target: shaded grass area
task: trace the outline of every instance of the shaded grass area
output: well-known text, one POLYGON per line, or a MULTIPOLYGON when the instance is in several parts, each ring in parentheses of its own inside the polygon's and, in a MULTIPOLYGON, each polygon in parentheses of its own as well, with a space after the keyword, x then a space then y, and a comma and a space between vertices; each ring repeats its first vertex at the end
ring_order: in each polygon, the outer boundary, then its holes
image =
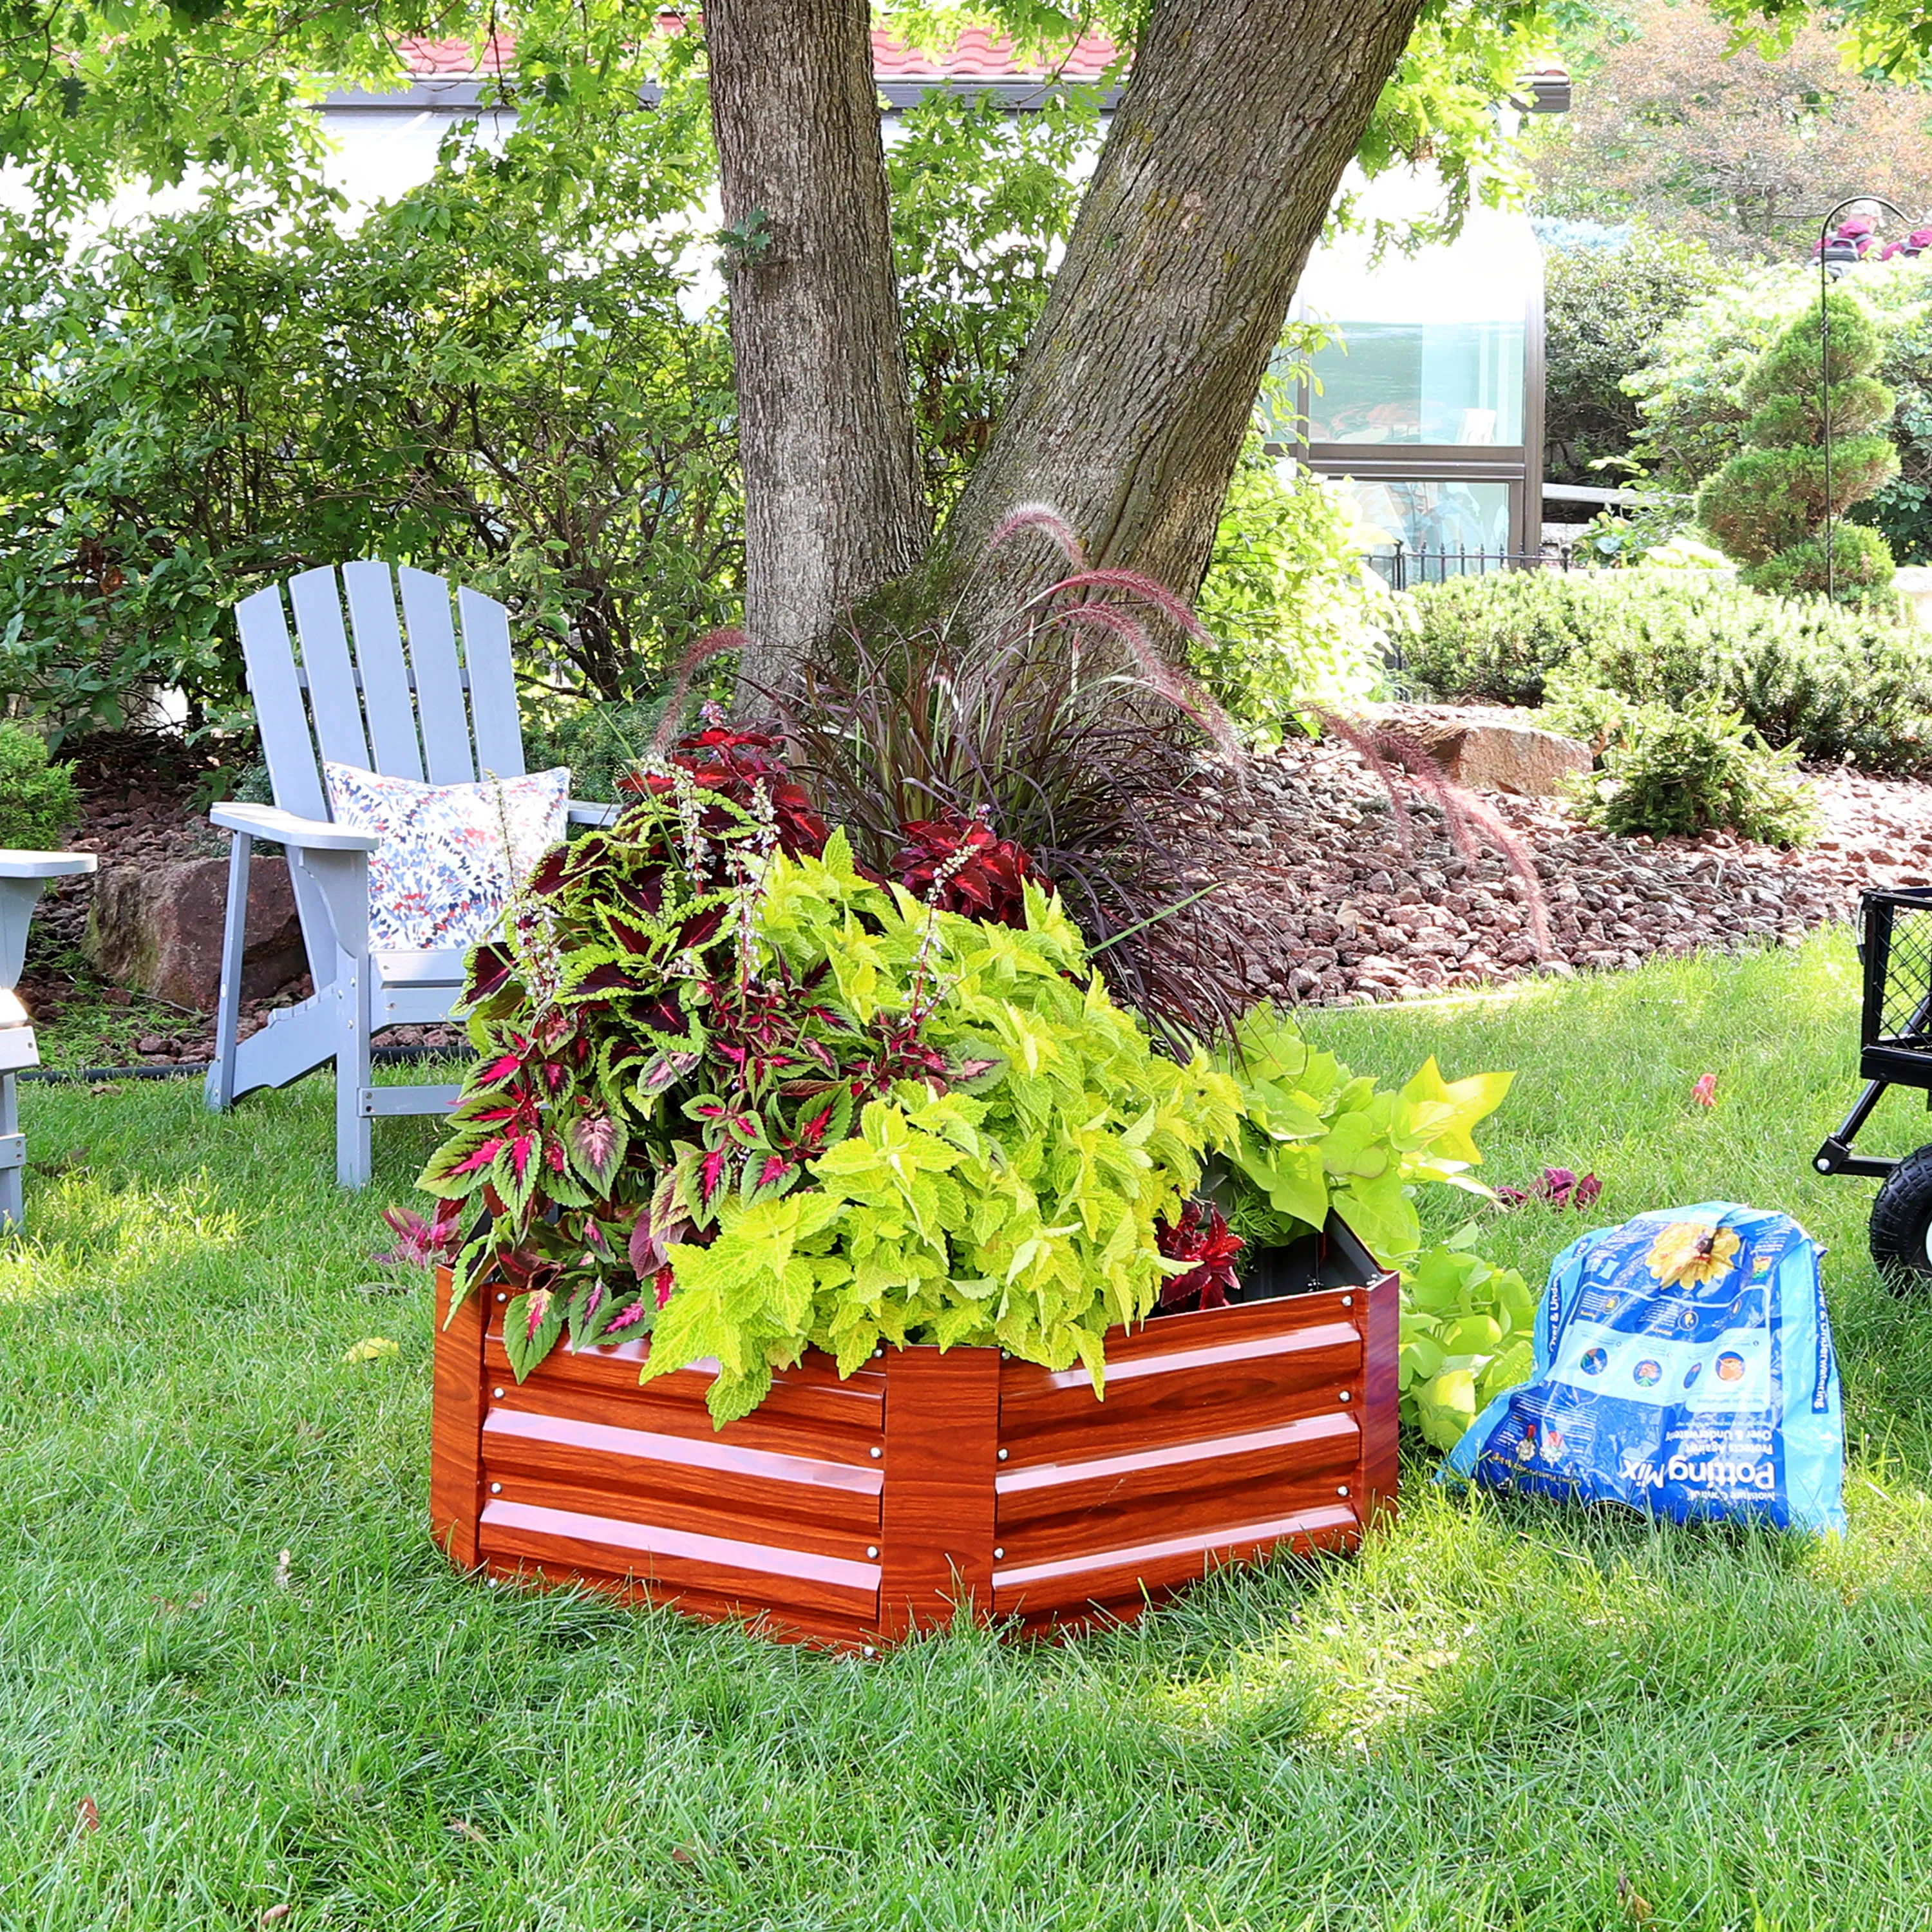
MULTIPOLYGON (((330 1185, 329 1088, 321 1081, 211 1120, 186 1084, 30 1092, 32 1239, 0 1255, 0 1926, 246 1928, 284 1904, 288 1927, 771 1928, 1607 1928, 1632 1923, 1620 1876, 1666 1928, 1923 1927, 1932 1910, 1932 1541, 1924 1311, 1882 1291, 1863 1256, 1869 1184, 1816 1179, 1805 1160, 1851 1095, 1855 984, 1849 946, 1832 938, 1792 952, 1666 964, 1454 1008, 1317 1014, 1310 1030, 1360 1070, 1396 1077, 1433 1051, 1450 1075, 1500 1065, 1523 1071, 1486 1139, 1498 1180, 1558 1162, 1604 1175, 1600 1219, 1726 1194, 1794 1210, 1832 1248, 1828 1280, 1847 1386, 1853 1536, 1843 1546, 1448 1498, 1406 1466, 1402 1519, 1358 1562, 1224 1574, 1138 1628, 1063 1646, 1006 1649, 964 1634, 855 1664, 574 1596, 485 1589, 449 1574, 423 1534, 431 1323, 427 1283, 391 1280, 365 1259, 432 1137, 426 1123, 382 1124, 375 1186, 354 1198, 330 1185), (397 1355, 349 1365, 344 1352, 371 1335, 397 1341, 397 1355), (1694 1107, 1690 1084, 1716 1071, 1718 1106, 1694 1107)), ((1534 1273, 1587 1221, 1535 1208, 1495 1220, 1490 1249, 1534 1273)), ((1896 1095, 1871 1140, 1901 1149, 1932 1130, 1896 1095)))

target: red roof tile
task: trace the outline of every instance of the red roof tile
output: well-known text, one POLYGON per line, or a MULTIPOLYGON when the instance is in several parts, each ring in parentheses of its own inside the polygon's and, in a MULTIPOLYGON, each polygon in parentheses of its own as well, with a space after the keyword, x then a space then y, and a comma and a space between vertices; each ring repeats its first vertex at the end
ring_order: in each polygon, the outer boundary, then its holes
MULTIPOLYGON (((1116 56, 1114 44, 1099 36, 1084 36, 1060 63, 1016 60, 1010 42, 977 28, 964 32, 946 52, 937 57, 904 46, 881 29, 872 33, 875 74, 882 80, 1028 78, 1052 72, 1070 80, 1088 80, 1100 76, 1116 56)), ((514 41, 506 34, 493 40, 480 64, 466 40, 406 39, 400 45, 410 73, 421 78, 463 76, 500 70, 514 51, 514 41)))

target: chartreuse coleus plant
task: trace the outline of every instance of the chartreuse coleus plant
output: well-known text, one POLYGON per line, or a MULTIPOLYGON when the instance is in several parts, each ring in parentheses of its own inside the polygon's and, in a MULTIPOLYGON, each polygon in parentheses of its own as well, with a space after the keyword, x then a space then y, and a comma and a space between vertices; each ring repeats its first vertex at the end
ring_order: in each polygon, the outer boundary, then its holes
POLYGON ((1446 1082, 1432 1057, 1402 1088, 1384 1090, 1310 1045, 1270 1007, 1258 1006, 1245 1016, 1227 1062, 1241 1087, 1241 1120, 1226 1155, 1230 1226, 1256 1246, 1286 1243, 1322 1225, 1332 1207, 1384 1265, 1400 1270, 1402 1276, 1400 1378, 1402 1418, 1438 1448, 1450 1448, 1490 1396, 1526 1378, 1534 1367, 1528 1333, 1534 1301, 1520 1274, 1496 1267, 1474 1252, 1474 1224, 1418 1256, 1421 1230, 1413 1197, 1418 1185, 1436 1181, 1491 1197, 1468 1170, 1481 1162, 1472 1130, 1502 1102, 1513 1076, 1504 1072, 1446 1082))
POLYGON ((1402 1420, 1419 1429, 1433 1446, 1450 1450, 1493 1396, 1527 1380, 1534 1370, 1533 1328, 1537 1299, 1520 1272, 1497 1266, 1473 1251, 1478 1230, 1472 1222, 1421 1255, 1403 1272, 1399 1380, 1402 1420))
POLYGON ((1489 1198, 1490 1191, 1468 1172, 1481 1162, 1472 1130, 1502 1101, 1514 1076, 1504 1071, 1446 1082, 1432 1056, 1401 1089, 1381 1089, 1370 1076, 1354 1076, 1331 1054, 1310 1046, 1289 1020, 1264 1003, 1244 1016, 1223 1063, 1240 1088, 1240 1122, 1225 1153, 1232 1196, 1229 1225, 1252 1246, 1285 1244, 1322 1226, 1334 1208, 1386 1267, 1401 1268, 1420 1247, 1420 1228, 1412 1196, 1418 1184, 1441 1182, 1489 1198))
POLYGON ((507 920, 506 941, 473 955, 466 998, 479 1059, 422 1185, 488 1210, 455 1270, 460 1294, 486 1277, 508 1281, 506 1346, 520 1378, 568 1331, 578 1346, 652 1334, 646 1378, 715 1358, 710 1408, 720 1424, 757 1405, 778 1368, 820 1346, 848 1372, 884 1342, 988 1343, 1058 1369, 1081 1360, 1102 1385, 1106 1329, 1149 1312, 1166 1273, 1155 1228, 1193 1192, 1204 1150, 1234 1132, 1235 1084, 1199 1054, 1186 1064, 1155 1054, 1141 1022, 1112 1004, 1054 896, 1027 879, 1009 925, 968 917, 944 904, 956 870, 986 860, 969 827, 929 826, 903 856, 926 896, 861 875, 842 833, 827 836, 760 734, 710 730, 687 742, 612 828, 550 854, 507 920))

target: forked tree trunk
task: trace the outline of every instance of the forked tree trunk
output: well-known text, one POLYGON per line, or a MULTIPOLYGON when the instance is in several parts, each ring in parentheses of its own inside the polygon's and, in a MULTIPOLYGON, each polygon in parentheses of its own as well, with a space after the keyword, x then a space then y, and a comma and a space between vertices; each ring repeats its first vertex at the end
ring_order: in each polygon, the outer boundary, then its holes
POLYGON ((710 0, 705 9, 712 112, 725 220, 731 332, 746 496, 746 631, 740 676, 752 685, 776 683, 798 652, 827 632, 842 608, 918 563, 930 533, 914 435, 891 250, 888 200, 866 0, 710 0))
POLYGON ((1006 409, 947 526, 948 551, 969 560, 1001 518, 1022 502, 1049 502, 1073 524, 1096 562, 1137 568, 1192 596, 1205 572, 1221 508, 1268 359, 1280 336, 1295 285, 1381 90, 1400 58, 1418 11, 1418 0, 1157 0, 1040 325, 1030 339, 1006 409))

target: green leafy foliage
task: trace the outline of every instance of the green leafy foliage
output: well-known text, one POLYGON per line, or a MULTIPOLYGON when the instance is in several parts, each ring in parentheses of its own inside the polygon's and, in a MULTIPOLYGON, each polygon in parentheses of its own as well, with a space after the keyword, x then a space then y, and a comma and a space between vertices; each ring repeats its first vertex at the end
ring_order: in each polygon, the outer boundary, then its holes
POLYGON ((248 205, 219 198, 115 231, 58 268, 16 259, 0 276, 0 397, 10 429, 1 448, 0 692, 68 728, 123 722, 154 688, 180 688, 196 724, 230 721, 243 700, 230 608, 236 597, 305 567, 374 554, 446 572, 508 604, 521 669, 538 685, 572 684, 608 700, 649 689, 664 664, 734 610, 741 547, 729 355, 722 322, 685 316, 680 275, 644 225, 703 182, 676 115, 641 122, 622 152, 566 154, 521 134, 500 155, 454 143, 433 179, 346 231, 326 200, 248 205), (596 159, 589 186, 556 190, 558 167, 596 159))
POLYGON ((1932 759, 1932 639, 1877 613, 1835 609, 1818 598, 1784 598, 1641 568, 1618 572, 1514 572, 1463 578, 1414 592, 1419 626, 1407 650, 1408 671, 1416 686, 1444 697, 1528 705, 1540 703, 1559 669, 1571 684, 1613 691, 1636 703, 1678 707, 1709 696, 1738 714, 1770 746, 1795 747, 1803 758, 1849 760, 1874 770, 1914 771, 1932 759))
POLYGON ((1537 1299, 1520 1272, 1496 1264, 1472 1251, 1478 1232, 1472 1222, 1421 1254, 1403 1271, 1399 1379, 1402 1420, 1420 1430, 1432 1446, 1444 1450, 1453 1448, 1481 1410, 1496 1395, 1529 1378, 1534 1368, 1533 1330, 1537 1299))
POLYGON ((1402 1266, 1417 1252, 1421 1232, 1412 1196, 1417 1184, 1438 1181, 1486 1196, 1468 1171, 1481 1162, 1472 1130, 1502 1102, 1514 1076, 1502 1072, 1445 1082, 1432 1056, 1400 1090, 1379 1089, 1372 1078, 1353 1076, 1330 1054, 1310 1046, 1288 1018, 1264 1004, 1245 1015, 1224 1063, 1240 1089, 1240 1123, 1224 1151, 1231 1192, 1228 1226, 1254 1247, 1284 1244, 1323 1226, 1331 1209, 1340 1216, 1385 1266, 1402 1266))
POLYGON ((50 763, 45 739, 23 725, 0 719, 0 848, 40 850, 56 848, 79 814, 80 801, 71 764, 50 763))
MULTIPOLYGON (((1697 490, 1742 448, 1744 430, 1756 409, 1744 387, 1759 358, 1777 336, 1816 302, 1816 274, 1795 263, 1737 274, 1660 331, 1648 354, 1634 364, 1624 383, 1643 421, 1634 452, 1653 463, 1657 481, 1676 490, 1697 490)), ((1886 430, 1899 458, 1899 472, 1848 513, 1853 522, 1878 529, 1900 561, 1922 562, 1932 558, 1932 302, 1923 263, 1902 257, 1889 262, 1865 262, 1856 271, 1856 294, 1880 332, 1881 356, 1872 376, 1894 393, 1895 406, 1886 430)))
POLYGON ((650 1330, 649 1377, 711 1358, 722 1365, 709 1400, 720 1424, 756 1406, 779 1367, 819 1346, 848 1372, 886 1342, 992 1343, 1058 1369, 1081 1360, 1101 1386, 1106 1329, 1149 1312, 1166 1274, 1155 1228, 1192 1192, 1204 1149, 1234 1131, 1234 1084, 1198 1054, 1185 1065, 1154 1053, 1144 1026, 1109 999, 1057 898, 1024 881, 1016 925, 968 918, 860 872, 842 831, 829 838, 762 734, 712 729, 685 742, 669 770, 629 780, 636 800, 616 826, 550 854, 509 920, 505 941, 472 956, 470 1025, 482 1056, 421 1184, 488 1210, 458 1264, 459 1286, 502 1277, 521 1292, 508 1307, 514 1366, 524 1375, 566 1331, 602 1340, 650 1330))
POLYGON ((1037 106, 1016 116, 993 94, 933 90, 903 116, 886 159, 892 192, 892 238, 914 404, 932 500, 940 511, 950 507, 997 422, 1022 351, 1044 304, 1078 198, 1082 160, 1099 146, 1099 88, 1066 86, 1043 91, 1037 106))
POLYGON ((1601 488, 1606 479, 1598 466, 1629 454, 1643 427, 1637 401, 1624 388, 1625 379, 1653 355, 1659 332, 1723 281, 1725 268, 1702 244, 1636 224, 1614 245, 1545 245, 1545 476, 1553 482, 1601 488))
POLYGON ((1367 562, 1371 536, 1346 493, 1304 470, 1285 478, 1280 465, 1252 438, 1226 497, 1198 610, 1210 635, 1193 647, 1192 662, 1209 688, 1261 743, 1276 744, 1312 710, 1352 709, 1382 689, 1397 639, 1407 633, 1408 608, 1367 562))
POLYGON ((1826 590, 1852 602, 1887 589, 1893 568, 1890 552, 1875 532, 1828 557, 1856 566, 1851 577, 1827 573, 1828 554, 1820 542, 1827 518, 1837 518, 1898 475, 1898 456, 1886 434, 1896 398, 1871 375, 1882 357, 1882 338, 1864 304, 1845 288, 1832 290, 1788 326, 1765 350, 1742 383, 1742 399, 1754 410, 1743 430, 1744 447, 1706 483, 1697 499, 1700 520, 1727 553, 1745 566, 1744 581, 1785 593, 1826 590))
POLYGON ((1711 697, 1676 706, 1629 705, 1607 692, 1581 693, 1574 702, 1588 709, 1604 740, 1599 770, 1576 781, 1576 796, 1587 820, 1617 834, 1690 835, 1725 828, 1759 843, 1788 847, 1803 842, 1817 827, 1815 794, 1793 775, 1796 748, 1770 749, 1750 730, 1741 716, 1711 697))

